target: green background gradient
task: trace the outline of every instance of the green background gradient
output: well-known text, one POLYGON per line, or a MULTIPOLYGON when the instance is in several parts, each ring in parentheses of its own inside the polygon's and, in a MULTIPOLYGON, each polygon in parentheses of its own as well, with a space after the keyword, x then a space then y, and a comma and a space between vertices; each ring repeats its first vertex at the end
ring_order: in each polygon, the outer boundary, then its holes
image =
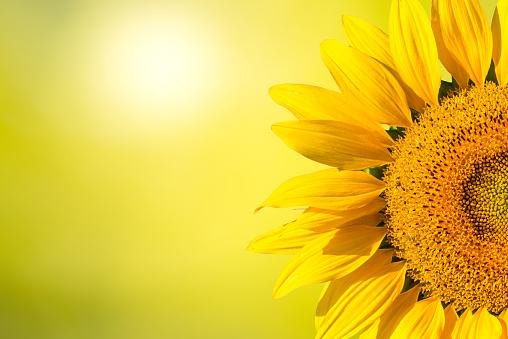
MULTIPOLYGON (((245 250, 251 239, 296 217, 299 211, 266 209, 253 216, 253 211, 280 183, 294 176, 324 168, 291 151, 270 130, 270 124, 293 119, 289 112, 273 103, 266 92, 270 86, 284 82, 312 84, 337 89, 320 59, 319 45, 323 39, 336 38, 345 42, 340 23, 341 14, 356 15, 387 31, 390 0, 259 1, 55 0, 0 1, 0 334, 1 338, 157 338, 306 339, 314 337, 313 316, 321 286, 304 287, 277 301, 270 300, 275 280, 289 256, 252 254, 245 250)), ((494 11, 495 1, 481 1, 490 20, 494 11)), ((430 14, 430 1, 422 2, 430 14)))

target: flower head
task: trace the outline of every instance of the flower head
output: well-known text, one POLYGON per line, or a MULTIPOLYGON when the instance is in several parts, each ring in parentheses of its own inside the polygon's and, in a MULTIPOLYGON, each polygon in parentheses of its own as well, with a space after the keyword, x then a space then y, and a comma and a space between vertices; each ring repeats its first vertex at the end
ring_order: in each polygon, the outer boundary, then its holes
POLYGON ((302 285, 326 282, 316 313, 317 338, 347 338, 362 330, 364 338, 438 338, 459 337, 498 338, 506 336, 505 312, 508 307, 508 86, 508 0, 499 0, 491 27, 477 0, 433 0, 430 23, 418 0, 392 0, 388 35, 358 18, 343 16, 343 25, 350 46, 329 39, 321 45, 322 58, 338 85, 340 93, 308 85, 278 85, 269 90, 276 102, 290 110, 300 120, 276 124, 272 129, 291 148, 311 159, 334 168, 293 178, 279 186, 258 209, 266 206, 275 207, 308 206, 298 219, 255 239, 248 248, 256 252, 296 254, 284 268, 276 284, 274 297, 279 297, 302 285), (440 79, 439 60, 453 76, 451 84, 440 79))

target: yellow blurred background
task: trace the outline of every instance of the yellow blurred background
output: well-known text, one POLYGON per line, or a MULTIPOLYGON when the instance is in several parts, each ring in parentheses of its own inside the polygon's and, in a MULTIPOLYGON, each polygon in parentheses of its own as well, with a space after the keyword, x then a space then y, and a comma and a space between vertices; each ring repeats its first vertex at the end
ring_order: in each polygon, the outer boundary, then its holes
MULTIPOLYGON (((280 83, 305 83, 336 89, 320 58, 319 43, 331 37, 345 42, 340 23, 341 14, 356 15, 387 31, 390 0, 257 1, 153 0, 2 0, 0 6, 0 338, 247 338, 314 338, 313 315, 321 286, 304 287, 275 302, 270 297, 279 271, 289 257, 248 253, 245 249, 252 238, 293 219, 299 211, 265 209, 253 216, 253 211, 276 186, 290 177, 323 168, 288 149, 270 130, 270 124, 294 118, 268 98, 268 87, 280 83)), ((494 0, 481 2, 490 20, 495 6, 494 0)), ((421 2, 430 13, 429 0, 421 2)))

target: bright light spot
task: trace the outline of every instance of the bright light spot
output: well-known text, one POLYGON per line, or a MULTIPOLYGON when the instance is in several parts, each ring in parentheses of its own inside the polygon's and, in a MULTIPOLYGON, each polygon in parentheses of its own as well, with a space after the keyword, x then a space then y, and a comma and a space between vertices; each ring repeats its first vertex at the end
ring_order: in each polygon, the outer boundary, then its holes
POLYGON ((107 114, 99 117, 102 124, 107 117, 120 128, 140 130, 144 128, 149 131, 168 123, 188 122, 196 117, 196 113, 204 111, 206 102, 213 95, 215 78, 214 73, 219 68, 217 64, 219 58, 214 56, 217 49, 207 27, 200 22, 196 22, 181 16, 167 17, 167 13, 152 12, 130 13, 109 22, 102 32, 98 46, 93 48, 101 53, 92 57, 95 61, 92 66, 94 75, 91 81, 97 106, 107 114))
POLYGON ((193 85, 198 85, 201 67, 199 56, 203 54, 197 41, 193 41, 194 36, 186 36, 183 27, 172 27, 150 22, 146 22, 136 25, 125 31, 114 51, 117 61, 112 64, 113 75, 118 81, 119 91, 144 105, 164 103, 169 100, 175 103, 189 98, 192 92, 193 85))

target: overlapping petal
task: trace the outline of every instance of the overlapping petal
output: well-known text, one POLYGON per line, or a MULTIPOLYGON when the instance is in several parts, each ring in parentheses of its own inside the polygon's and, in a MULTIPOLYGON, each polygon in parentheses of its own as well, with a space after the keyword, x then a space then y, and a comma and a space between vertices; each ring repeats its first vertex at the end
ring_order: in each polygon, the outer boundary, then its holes
POLYGON ((395 330, 404 316, 413 308, 417 301, 420 290, 420 286, 416 286, 411 289, 397 296, 391 305, 381 317, 378 326, 374 328, 370 328, 369 332, 375 332, 376 338, 383 339, 387 339, 392 338, 392 335, 395 330))
POLYGON ((275 298, 281 297, 296 288, 303 285, 324 282, 339 278, 352 272, 368 260, 377 249, 382 240, 386 234, 386 227, 373 227, 354 225, 355 226, 342 227, 336 230, 323 234, 318 238, 304 247, 293 256, 283 269, 277 281, 273 296, 275 298))
POLYGON ((396 68, 404 81, 427 103, 434 106, 438 106, 438 95, 441 82, 441 78, 439 69, 438 54, 434 37, 425 12, 418 0, 394 0, 392 4, 390 15, 389 27, 390 31, 390 45, 392 54, 396 68))
POLYGON ((445 323, 445 318, 444 311, 442 307, 440 299, 432 297, 417 302, 411 310, 403 317, 392 335, 395 338, 412 338, 416 339, 425 338, 439 338, 443 331, 445 323))
POLYGON ((397 80, 406 94, 407 101, 409 106, 422 113, 426 103, 404 82, 399 74, 396 70, 394 62, 391 53, 390 45, 388 36, 378 28, 363 20, 352 16, 343 15, 342 19, 344 32, 350 46, 383 63, 397 80))
POLYGON ((298 229, 288 230, 288 225, 284 225, 255 238, 248 247, 247 250, 258 253, 287 254, 293 254, 309 243, 321 236, 321 233, 304 229, 298 229))
POLYGON ((451 336, 456 324, 458 320, 458 316, 454 309, 452 305, 448 305, 445 309, 444 311, 445 315, 445 326, 440 338, 441 339, 451 339, 451 336))
POLYGON ((493 45, 491 29, 486 16, 478 0, 438 0, 439 21, 441 29, 444 44, 457 61, 466 71, 475 84, 479 85, 483 84, 491 63, 493 45))
POLYGON ((455 327, 452 333, 452 339, 469 338, 469 333, 471 325, 471 320, 473 316, 471 309, 467 309, 461 316, 455 325, 455 327))
POLYGON ((465 88, 468 86, 469 76, 466 71, 455 58, 454 56, 447 47, 444 42, 442 32, 439 16, 438 5, 438 0, 433 0, 431 10, 431 18, 432 28, 436 42, 439 58, 444 66, 456 80, 460 87, 465 88))
POLYGON ((393 144, 393 141, 379 123, 373 121, 356 105, 346 98, 344 94, 318 87, 309 85, 291 84, 282 84, 271 87, 269 91, 270 95, 275 102, 291 111, 299 120, 332 120, 357 126, 368 130, 375 135, 378 140, 384 145, 389 146, 393 144))
POLYGON ((307 120, 305 121, 290 121, 273 125, 272 130, 276 134, 285 142, 287 146, 310 159, 330 166, 348 170, 360 170, 366 168, 383 165, 392 161, 391 154, 381 142, 377 139, 375 135, 368 130, 348 123, 326 120, 307 120))
POLYGON ((380 322, 380 318, 377 318, 375 322, 371 324, 366 327, 365 328, 360 335, 359 339, 377 339, 377 337, 378 327, 380 322))
POLYGON ((373 322, 383 314, 400 292, 404 283, 405 267, 405 262, 390 263, 394 250, 378 250, 367 262, 350 274, 340 279, 332 281, 327 287, 325 292, 319 302, 316 314, 318 329, 316 338, 333 339, 347 338, 373 322))
POLYGON ((507 309, 504 309, 498 317, 498 321, 499 320, 502 327, 502 334, 501 338, 504 339, 508 339, 508 326, 506 321, 507 319, 507 309))
POLYGON ((321 53, 323 61, 331 73, 341 90, 345 94, 367 113, 373 121, 398 126, 411 126, 410 112, 405 94, 398 82, 388 69, 379 61, 353 48, 347 46, 335 40, 326 40, 321 45, 321 53))
MULTIPOLYGON (((321 236, 321 234, 332 231, 340 227, 346 227, 355 225, 370 226, 375 227, 384 219, 384 215, 380 213, 360 215, 348 215, 349 210, 343 211, 326 210, 313 208, 308 208, 297 220, 277 228, 271 231, 257 237, 251 242, 247 249, 252 252, 260 253, 285 254, 293 254, 306 245, 321 236)), ((379 209, 380 204, 376 202, 383 199, 379 198, 359 209, 363 212, 371 210, 379 209)))
POLYGON ((457 339, 491 338, 500 338, 502 334, 502 326, 499 320, 495 317, 491 315, 485 307, 480 307, 473 316, 468 310, 466 316, 462 315, 456 325, 456 329, 452 334, 452 338, 457 339))
POLYGON ((481 307, 473 316, 471 321, 473 324, 470 329, 471 332, 475 332, 477 335, 476 337, 482 336, 486 338, 499 338, 502 334, 502 328, 501 324, 497 318, 489 313, 485 307, 481 307))
POLYGON ((298 176, 288 180, 279 186, 256 210, 257 211, 266 206, 284 208, 282 207, 303 206, 307 206, 325 209, 331 209, 344 210, 352 208, 359 208, 367 204, 377 197, 385 188, 385 183, 364 172, 358 171, 340 171, 336 169, 328 169, 309 174, 298 176))
POLYGON ((495 66, 496 74, 499 85, 504 85, 508 83, 508 0, 499 0, 496 7, 492 22, 493 53, 492 56, 495 66))
POLYGON ((376 212, 380 211, 385 205, 385 200, 379 197, 374 199, 370 202, 360 208, 348 210, 329 210, 309 207, 303 212, 297 220, 287 225, 287 230, 300 229, 305 229, 317 232, 322 232, 330 229, 353 224, 362 223, 368 226, 374 226, 382 220, 382 214, 376 212))
POLYGON ((378 28, 371 24, 359 18, 347 15, 342 16, 343 31, 350 46, 376 59, 389 67, 394 69, 395 67, 391 53, 388 35, 378 28))
MULTIPOLYGON (((331 315, 330 311, 338 306, 338 301, 342 298, 346 297, 347 293, 343 291, 351 287, 351 283, 354 283, 356 279, 349 279, 356 275, 357 277, 361 273, 365 274, 368 268, 372 266, 372 263, 376 263, 377 267, 389 265, 393 256, 393 249, 380 249, 358 269, 354 273, 338 279, 327 282, 324 287, 320 296, 316 312, 315 321, 316 330, 318 330, 322 327, 325 320, 327 318, 331 315)), ((326 320, 331 323, 330 319, 326 320)))

